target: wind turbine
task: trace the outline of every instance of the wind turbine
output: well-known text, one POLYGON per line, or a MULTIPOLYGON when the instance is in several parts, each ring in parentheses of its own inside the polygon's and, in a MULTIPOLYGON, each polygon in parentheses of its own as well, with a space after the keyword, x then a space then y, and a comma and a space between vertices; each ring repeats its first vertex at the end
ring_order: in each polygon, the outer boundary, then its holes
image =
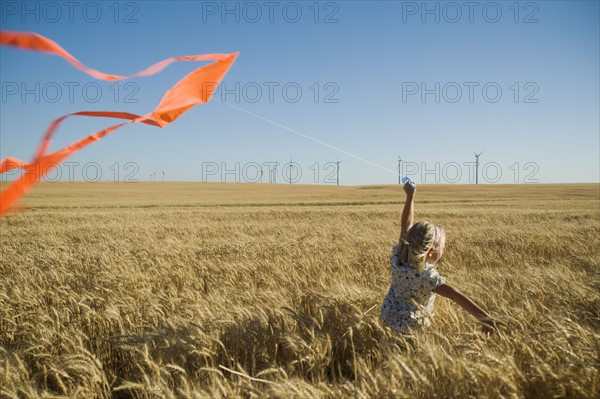
POLYGON ((483 151, 479 153, 480 154, 474 153, 476 160, 476 179, 476 184, 478 184, 478 176, 479 160, 479 156, 485 151, 483 151))
POLYGON ((165 179, 165 172, 163 169, 162 174, 162 180, 164 183, 165 179))
POLYGON ((398 182, 399 186, 401 184, 401 180, 402 176, 401 175, 401 164, 402 160, 399 154, 398 157, 398 182))
POLYGON ((340 161, 339 158, 336 162, 336 186, 339 186, 339 164, 343 161, 340 161))
POLYGON ((277 175, 278 159, 277 158, 274 166, 274 170, 273 183, 277 184, 276 183, 277 175))
POLYGON ((262 184, 263 180, 263 164, 261 164, 260 171, 260 181, 262 184))

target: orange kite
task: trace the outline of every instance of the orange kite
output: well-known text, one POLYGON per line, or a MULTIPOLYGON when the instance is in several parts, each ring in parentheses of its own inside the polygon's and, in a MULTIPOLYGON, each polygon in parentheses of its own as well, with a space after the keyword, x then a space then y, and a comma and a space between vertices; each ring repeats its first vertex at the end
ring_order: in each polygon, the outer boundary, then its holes
MULTIPOLYGON (((33 160, 29 164, 9 156, 0 162, 0 174, 19 168, 26 172, 0 192, 0 216, 4 216, 13 205, 47 174, 69 156, 123 126, 130 123, 144 123, 162 128, 175 120, 193 106, 208 102, 220 82, 240 53, 230 54, 214 54, 174 57, 163 60, 132 76, 131 77, 145 77, 158 73, 175 61, 215 61, 191 72, 176 84, 166 91, 157 107, 149 114, 140 116, 124 112, 83 111, 62 116, 51 123, 41 141, 33 160), (128 120, 122 123, 105 128, 55 152, 48 153, 50 142, 58 127, 64 119, 75 115, 91 117, 109 117, 128 120)), ((20 49, 43 52, 61 56, 76 68, 95 78, 109 81, 126 79, 130 77, 106 74, 87 67, 80 62, 55 42, 43 36, 28 32, 0 31, 0 46, 12 46, 20 49)))

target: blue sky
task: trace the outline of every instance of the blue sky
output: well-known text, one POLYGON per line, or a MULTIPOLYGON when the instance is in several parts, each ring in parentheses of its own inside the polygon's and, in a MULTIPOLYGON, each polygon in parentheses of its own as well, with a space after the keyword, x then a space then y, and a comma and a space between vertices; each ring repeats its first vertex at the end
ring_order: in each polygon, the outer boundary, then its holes
MULTIPOLYGON (((0 22, 3 30, 33 31, 53 39, 89 67, 108 73, 131 75, 160 60, 172 56, 240 51, 239 57, 210 103, 198 106, 164 129, 134 125, 125 127, 67 160, 71 163, 49 175, 49 180, 163 180, 190 181, 258 181, 258 165, 263 165, 263 182, 275 181, 305 183, 335 184, 334 161, 340 161, 340 185, 397 183, 398 155, 403 159, 402 171, 421 183, 469 183, 475 152, 482 152, 479 181, 483 183, 523 183, 596 182, 600 181, 599 70, 599 1, 476 2, 332 1, 263 2, 137 1, 111 2, 39 2, 3 1, 0 22)), ((202 63, 176 63, 155 77, 116 82, 97 81, 70 66, 62 58, 4 47, 0 49, 1 115, 0 155, 29 160, 44 130, 54 118, 81 110, 113 110, 144 114, 151 111, 168 88, 202 63)), ((53 144, 53 150, 114 123, 111 119, 73 118, 62 125, 53 144)))

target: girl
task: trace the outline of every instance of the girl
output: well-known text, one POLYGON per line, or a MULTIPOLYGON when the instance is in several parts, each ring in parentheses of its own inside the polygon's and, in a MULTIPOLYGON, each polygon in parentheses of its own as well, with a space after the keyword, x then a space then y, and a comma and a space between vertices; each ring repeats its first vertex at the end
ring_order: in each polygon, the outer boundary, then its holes
POLYGON ((434 265, 442 256, 445 243, 445 232, 441 227, 427 222, 418 222, 413 225, 414 209, 414 198, 416 190, 414 183, 407 181, 404 186, 404 190, 407 196, 402 215, 401 224, 401 233, 399 243, 393 248, 391 257, 392 273, 391 286, 382 306, 381 316, 385 323, 398 332, 407 333, 420 330, 424 326, 430 326, 430 315, 433 309, 436 294, 452 299, 481 322, 483 332, 489 335, 497 329, 496 322, 482 309, 463 293, 445 283, 445 279, 437 272, 434 265))

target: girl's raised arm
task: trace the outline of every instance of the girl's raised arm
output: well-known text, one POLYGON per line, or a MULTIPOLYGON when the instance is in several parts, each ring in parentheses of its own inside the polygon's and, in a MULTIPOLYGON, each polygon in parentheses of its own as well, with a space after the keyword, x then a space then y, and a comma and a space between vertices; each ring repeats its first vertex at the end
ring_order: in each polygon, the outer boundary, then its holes
POLYGON ((400 242, 405 238, 407 232, 412 226, 414 222, 414 196, 417 189, 412 187, 410 180, 402 187, 407 195, 401 219, 401 227, 400 242))

